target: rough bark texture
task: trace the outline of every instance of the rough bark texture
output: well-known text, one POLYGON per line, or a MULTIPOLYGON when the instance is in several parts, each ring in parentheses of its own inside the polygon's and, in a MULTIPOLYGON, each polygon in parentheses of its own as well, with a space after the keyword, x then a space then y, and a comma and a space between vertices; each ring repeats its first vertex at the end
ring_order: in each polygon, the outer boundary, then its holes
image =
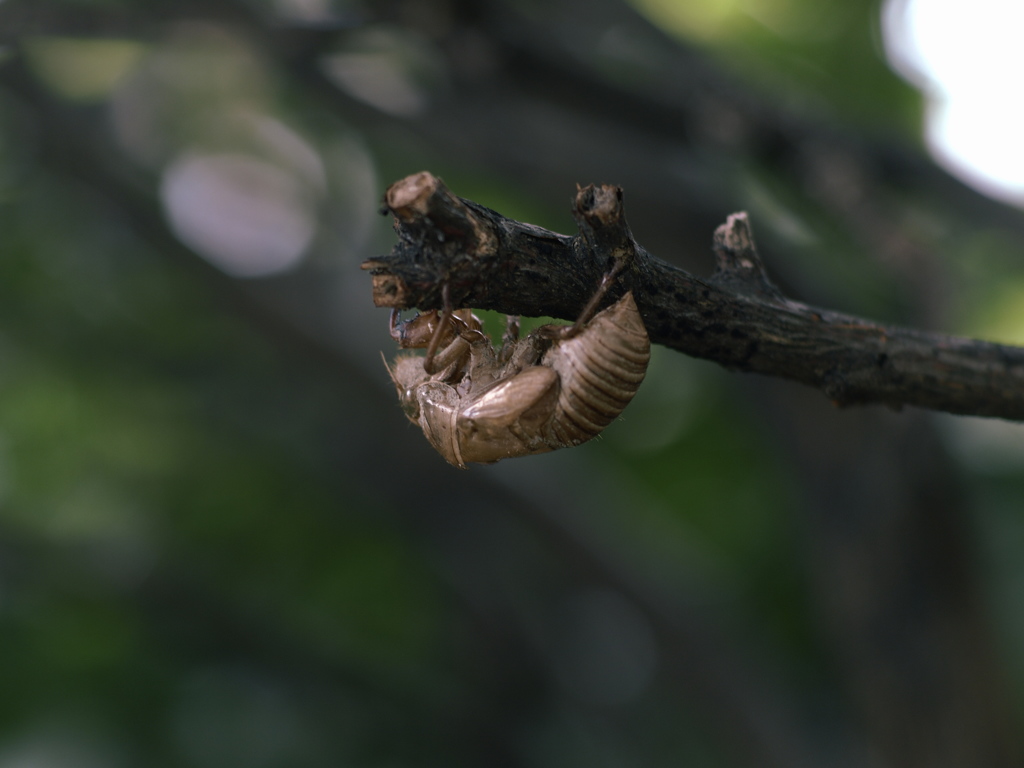
POLYGON ((573 205, 580 233, 571 237, 513 220, 451 193, 438 178, 424 171, 394 183, 385 194, 385 207, 394 214, 399 241, 390 255, 368 261, 362 266, 373 273, 373 298, 377 306, 441 308, 441 285, 448 285, 454 307, 469 306, 512 314, 574 318, 584 307, 604 273, 625 257, 627 265, 608 301, 632 289, 653 342, 739 370, 793 379, 821 390, 839 406, 879 402, 897 408, 907 405, 964 414, 1024 420, 1024 349, 882 324, 786 299, 768 278, 753 241, 745 213, 733 214, 714 235, 718 271, 704 280, 655 258, 634 242, 625 218, 620 188, 609 186, 579 188, 573 205))

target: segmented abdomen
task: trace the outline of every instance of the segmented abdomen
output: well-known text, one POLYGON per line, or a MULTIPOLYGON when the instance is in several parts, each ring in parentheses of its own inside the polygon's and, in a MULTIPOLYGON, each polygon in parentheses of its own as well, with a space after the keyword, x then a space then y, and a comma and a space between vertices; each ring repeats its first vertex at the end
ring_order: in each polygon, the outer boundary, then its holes
POLYGON ((575 337, 560 342, 547 353, 544 363, 551 366, 560 376, 561 386, 556 412, 548 426, 549 438, 557 445, 577 445, 596 436, 621 413, 637 391, 645 375, 650 356, 650 342, 633 297, 630 292, 618 302, 600 313, 575 337))

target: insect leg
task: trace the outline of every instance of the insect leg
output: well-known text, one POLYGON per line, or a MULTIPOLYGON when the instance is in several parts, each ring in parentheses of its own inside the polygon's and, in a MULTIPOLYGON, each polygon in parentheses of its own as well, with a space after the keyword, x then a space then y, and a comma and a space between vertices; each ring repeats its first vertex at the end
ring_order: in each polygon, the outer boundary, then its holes
POLYGON ((448 324, 454 312, 451 303, 449 288, 448 283, 443 283, 442 290, 443 309, 436 329, 427 347, 423 363, 424 369, 428 374, 436 373, 439 369, 435 364, 435 355, 441 339, 448 324))
MULTIPOLYGON (((390 335, 403 349, 418 348, 426 348, 438 329, 439 317, 435 309, 415 316, 409 320, 401 321, 401 311, 393 308, 390 320, 390 335)), ((459 330, 458 323, 462 321, 456 316, 452 316, 453 334, 459 330)), ((449 332, 445 332, 446 337, 449 332)))
POLYGON ((503 335, 503 345, 509 345, 514 343, 519 340, 520 334, 520 315, 506 315, 506 329, 503 335))
POLYGON ((502 344, 499 356, 499 362, 503 364, 507 362, 511 357, 519 341, 520 335, 520 315, 506 315, 506 328, 502 338, 502 344))
POLYGON ((629 258, 615 258, 613 265, 602 277, 596 290, 574 323, 570 326, 545 326, 545 334, 551 334, 551 338, 568 339, 577 336, 596 314, 600 305, 612 284, 629 262, 629 258))

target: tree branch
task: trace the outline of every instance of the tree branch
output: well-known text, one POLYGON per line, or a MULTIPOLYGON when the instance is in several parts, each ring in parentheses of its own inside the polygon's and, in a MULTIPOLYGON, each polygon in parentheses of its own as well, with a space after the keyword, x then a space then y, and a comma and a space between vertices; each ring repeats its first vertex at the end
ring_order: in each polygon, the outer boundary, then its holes
POLYGON ((574 319, 586 304, 604 272, 628 251, 634 255, 607 298, 608 303, 632 289, 653 342, 739 370, 789 378, 820 389, 839 406, 879 402, 896 408, 909 405, 954 413, 1024 420, 1024 348, 885 325, 838 312, 815 308, 785 298, 768 278, 754 244, 746 214, 734 214, 715 233, 717 272, 703 280, 650 255, 633 240, 625 216, 619 187, 590 185, 577 191, 573 209, 581 233, 571 237, 509 219, 476 203, 456 197, 435 177, 425 171, 394 183, 385 194, 385 207, 393 214, 399 240, 391 254, 364 262, 373 277, 373 299, 376 306, 441 308, 441 286, 447 283, 453 304, 516 314, 574 319))

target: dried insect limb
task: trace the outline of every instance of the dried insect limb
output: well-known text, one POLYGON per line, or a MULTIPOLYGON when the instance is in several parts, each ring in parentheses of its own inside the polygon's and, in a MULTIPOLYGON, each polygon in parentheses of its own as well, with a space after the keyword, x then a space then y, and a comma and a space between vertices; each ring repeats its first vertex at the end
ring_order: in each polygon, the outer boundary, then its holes
POLYGON ((427 346, 423 363, 424 369, 427 373, 434 373, 444 366, 444 362, 434 360, 441 339, 445 332, 448 325, 454 316, 454 311, 452 307, 447 282, 442 287, 443 312, 438 321, 436 329, 427 346))
POLYGON ((572 320, 582 317, 603 275, 621 261, 623 267, 608 288, 607 301, 631 290, 652 342, 735 369, 783 377, 820 389, 839 406, 878 403, 897 408, 909 405, 956 413, 1024 420, 1024 349, 883 324, 786 299, 768 279, 744 214, 734 214, 714 235, 718 271, 704 280, 655 258, 634 242, 625 219, 620 189, 609 185, 578 189, 573 207, 580 233, 570 237, 509 219, 473 202, 456 197, 433 174, 420 173, 397 182, 386 192, 385 205, 395 216, 399 242, 390 254, 363 263, 373 276, 373 300, 379 306, 441 308, 441 285, 449 284, 453 304, 529 316, 547 315, 572 320))

